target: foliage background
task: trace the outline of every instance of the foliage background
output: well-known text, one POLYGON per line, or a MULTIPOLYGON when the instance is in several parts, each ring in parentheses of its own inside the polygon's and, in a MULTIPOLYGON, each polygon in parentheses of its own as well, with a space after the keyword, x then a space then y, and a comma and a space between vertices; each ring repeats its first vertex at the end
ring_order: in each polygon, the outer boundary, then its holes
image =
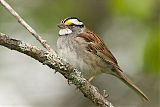
MULTIPOLYGON (((71 0, 7 0, 16 11, 38 32, 52 45, 55 50, 56 46, 56 40, 58 36, 58 29, 56 25, 63 19, 69 16, 75 16, 81 19, 85 24, 89 28, 101 36, 105 42, 117 59, 121 67, 138 86, 147 94, 151 101, 150 103, 145 103, 129 88, 117 79, 111 76, 101 75, 96 78, 93 82, 100 90, 106 89, 107 93, 110 95, 108 99, 115 105, 121 107, 156 107, 160 106, 160 78, 160 21, 160 4, 159 0, 98 0, 78 0, 80 1, 71 0)), ((69 86, 64 78, 59 73, 55 74, 52 70, 45 66, 43 66, 37 62, 26 56, 17 52, 9 50, 1 46, 0 47, 0 107, 15 107, 19 106, 24 107, 80 107, 84 106, 89 107, 94 106, 88 99, 84 98, 82 94, 78 91, 76 91, 74 86, 69 86)), ((17 22, 5 9, 0 6, 0 31, 18 39, 25 41, 42 48, 38 42, 20 25, 17 22)))

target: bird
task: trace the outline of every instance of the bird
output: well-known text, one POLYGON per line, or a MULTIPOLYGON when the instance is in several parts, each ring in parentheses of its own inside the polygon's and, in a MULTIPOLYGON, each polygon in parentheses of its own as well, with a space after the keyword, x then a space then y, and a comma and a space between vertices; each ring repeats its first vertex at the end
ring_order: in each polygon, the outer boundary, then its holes
POLYGON ((146 101, 149 101, 149 98, 132 82, 123 71, 118 64, 117 60, 116 59, 108 48, 107 46, 99 36, 87 28, 81 20, 76 17, 68 17, 64 19, 57 25, 59 28, 59 35, 57 41, 57 51, 58 55, 74 67, 81 71, 83 75, 89 82, 93 80, 96 76, 102 74, 102 73, 109 74, 110 74, 118 78, 122 81, 132 89, 146 101))

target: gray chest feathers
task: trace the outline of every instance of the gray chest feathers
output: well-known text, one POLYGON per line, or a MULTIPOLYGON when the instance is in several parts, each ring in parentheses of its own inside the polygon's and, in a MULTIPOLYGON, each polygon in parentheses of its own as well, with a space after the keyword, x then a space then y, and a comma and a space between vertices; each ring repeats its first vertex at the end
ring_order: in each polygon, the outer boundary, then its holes
POLYGON ((96 75, 100 73, 102 68, 99 66, 103 66, 104 64, 94 55, 86 50, 78 43, 74 40, 74 36, 73 38, 68 36, 60 36, 57 41, 57 48, 59 56, 61 57, 69 63, 81 71, 85 77, 86 78, 88 78, 94 75, 96 75), (97 65, 98 63, 99 67, 97 65))
POLYGON ((57 47, 59 56, 61 57, 68 62, 73 65, 73 64, 76 65, 77 64, 79 59, 78 60, 78 56, 77 53, 78 55, 77 51, 79 47, 75 46, 77 45, 75 41, 73 41, 70 37, 66 36, 60 36, 57 41, 57 47))

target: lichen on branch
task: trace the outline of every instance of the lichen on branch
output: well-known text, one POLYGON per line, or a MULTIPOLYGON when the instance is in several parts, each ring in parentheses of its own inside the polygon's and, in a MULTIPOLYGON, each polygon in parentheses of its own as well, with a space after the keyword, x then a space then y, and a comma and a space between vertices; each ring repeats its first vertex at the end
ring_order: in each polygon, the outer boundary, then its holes
POLYGON ((0 33, 0 45, 1 45, 8 48, 12 50, 15 50, 28 56, 29 56, 34 59, 38 61, 44 65, 46 65, 51 68, 60 73, 73 84, 83 93, 85 97, 89 98, 92 102, 98 106, 103 107, 113 107, 113 106, 104 96, 100 94, 97 88, 89 83, 83 76, 80 71, 79 71, 75 68, 74 68, 68 63, 64 61, 55 53, 54 54, 51 52, 40 49, 35 46, 28 44, 19 40, 14 39, 2 33, 0 33))

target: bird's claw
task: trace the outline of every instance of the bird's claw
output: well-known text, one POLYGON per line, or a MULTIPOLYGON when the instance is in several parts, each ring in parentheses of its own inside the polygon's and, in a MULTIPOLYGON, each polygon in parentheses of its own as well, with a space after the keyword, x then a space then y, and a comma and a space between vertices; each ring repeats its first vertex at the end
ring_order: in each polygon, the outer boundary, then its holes
POLYGON ((108 98, 109 96, 110 95, 106 93, 106 90, 103 90, 103 96, 104 98, 108 98))

